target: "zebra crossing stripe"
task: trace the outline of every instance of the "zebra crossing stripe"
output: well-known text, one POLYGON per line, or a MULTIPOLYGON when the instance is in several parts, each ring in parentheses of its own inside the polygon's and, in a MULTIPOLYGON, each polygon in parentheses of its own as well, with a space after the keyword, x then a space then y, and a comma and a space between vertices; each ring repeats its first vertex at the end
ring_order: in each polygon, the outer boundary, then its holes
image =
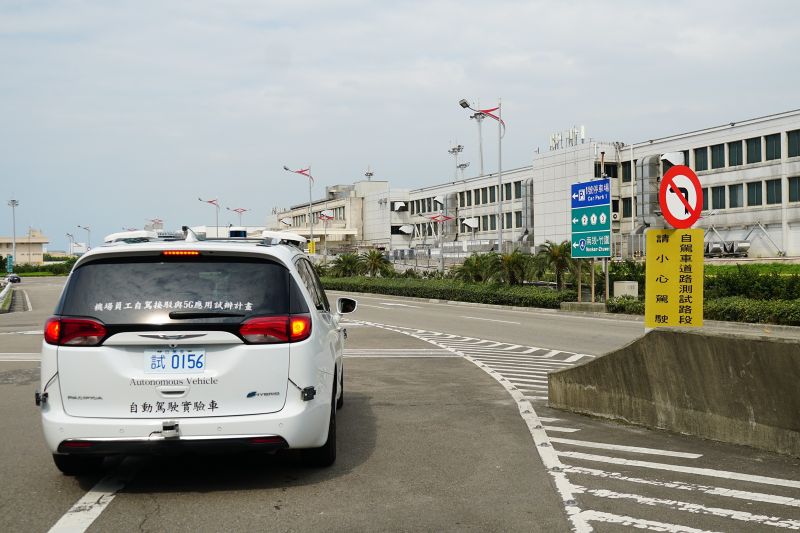
POLYGON ((551 442, 553 442, 575 446, 619 451, 642 454, 675 457, 691 459, 696 459, 702 457, 702 454, 679 452, 668 450, 629 446, 587 441, 574 440, 563 438, 551 438, 551 442))
POLYGON ((582 460, 661 470, 734 480, 800 489, 800 480, 792 480, 727 471, 652 462, 626 459, 575 452, 556 452, 558 456, 582 460))

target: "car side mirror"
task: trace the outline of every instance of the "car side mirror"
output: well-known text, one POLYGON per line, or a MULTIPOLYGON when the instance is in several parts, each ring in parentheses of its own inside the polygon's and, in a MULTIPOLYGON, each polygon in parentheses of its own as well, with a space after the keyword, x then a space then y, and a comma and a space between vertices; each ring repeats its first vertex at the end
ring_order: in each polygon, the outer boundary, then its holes
POLYGON ((353 299, 345 297, 339 297, 337 300, 337 309, 338 313, 342 314, 346 314, 354 312, 357 308, 357 301, 353 299))

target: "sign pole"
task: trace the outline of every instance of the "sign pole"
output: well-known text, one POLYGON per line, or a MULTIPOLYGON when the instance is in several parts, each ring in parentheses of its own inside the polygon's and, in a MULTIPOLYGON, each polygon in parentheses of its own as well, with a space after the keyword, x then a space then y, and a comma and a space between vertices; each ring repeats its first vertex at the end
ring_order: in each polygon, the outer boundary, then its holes
POLYGON ((594 257, 591 261, 591 303, 595 303, 595 260, 594 257))

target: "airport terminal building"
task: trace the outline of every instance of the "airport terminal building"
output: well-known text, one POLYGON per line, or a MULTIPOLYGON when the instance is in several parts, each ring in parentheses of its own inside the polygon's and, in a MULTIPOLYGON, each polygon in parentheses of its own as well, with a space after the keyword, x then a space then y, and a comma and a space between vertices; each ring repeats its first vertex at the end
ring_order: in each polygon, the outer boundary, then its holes
MULTIPOLYGON (((645 229, 665 227, 658 203, 658 189, 662 175, 674 164, 686 164, 696 172, 702 187, 703 207, 701 218, 693 227, 704 229, 707 256, 800 257, 800 109, 635 143, 586 139, 575 130, 551 138, 549 150, 534 154, 530 166, 503 171, 500 182, 494 172, 467 179, 452 179, 415 190, 393 189, 388 181, 359 181, 353 184, 326 188, 325 197, 312 203, 313 232, 319 254, 327 247, 329 253, 379 247, 396 259, 407 259, 421 253, 458 260, 475 251, 523 249, 531 252, 544 242, 569 240, 571 230, 569 197, 571 184, 608 176, 612 193, 612 258, 643 257, 645 229), (502 246, 497 243, 499 225, 502 231, 502 246)), ((274 212, 267 224, 270 230, 288 229, 309 237, 308 203, 274 212)))

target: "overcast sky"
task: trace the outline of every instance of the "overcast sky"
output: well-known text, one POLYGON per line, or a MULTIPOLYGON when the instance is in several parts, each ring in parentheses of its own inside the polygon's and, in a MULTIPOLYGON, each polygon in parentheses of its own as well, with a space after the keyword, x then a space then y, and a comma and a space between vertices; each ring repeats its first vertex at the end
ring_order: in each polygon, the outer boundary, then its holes
MULTIPOLYGON (((0 180, 4 194, 0 235, 11 235, 10 197, 18 200, 16 234, 38 227, 51 239, 50 249, 66 249, 66 232, 85 242, 86 233, 75 226, 90 225, 94 245, 105 235, 129 227, 142 228, 148 219, 162 218, 167 228, 214 223, 214 208, 196 198, 220 198, 220 223, 238 222, 224 207, 252 209, 242 217, 245 224, 263 224, 273 207, 301 203, 307 199, 307 181, 282 170, 284 164, 297 168, 311 165, 316 181, 314 198, 323 196, 324 186, 358 181, 370 165, 376 179, 389 180, 393 188, 413 188, 445 181, 453 176, 453 158, 446 151, 456 142, 463 144, 468 177, 478 173, 477 128, 457 102, 463 97, 490 107, 501 97, 508 131, 504 140, 503 165, 506 170, 530 164, 536 147, 547 148, 548 134, 584 124, 591 138, 628 143, 800 108, 799 2, 793 1, 563 1, 430 1, 390 2, 297 0, 290 2, 246 1, 61 2, 0 0, 0 180)), ((496 170, 496 131, 484 123, 486 171, 496 170)))

